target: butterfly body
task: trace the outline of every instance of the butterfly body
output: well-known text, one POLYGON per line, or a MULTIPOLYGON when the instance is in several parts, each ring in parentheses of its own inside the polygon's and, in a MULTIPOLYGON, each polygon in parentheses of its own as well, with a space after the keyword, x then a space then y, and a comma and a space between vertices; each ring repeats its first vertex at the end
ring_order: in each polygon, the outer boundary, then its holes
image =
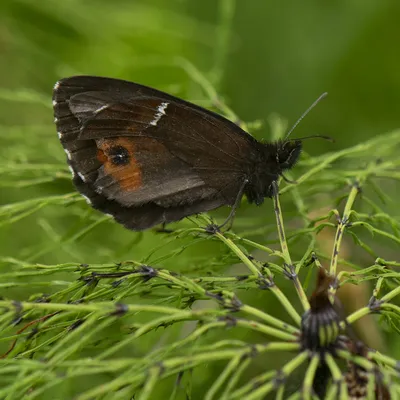
POLYGON ((190 103, 154 89, 130 82, 115 79, 87 76, 77 76, 63 79, 55 85, 53 96, 54 115, 59 137, 66 153, 76 187, 94 208, 109 214, 129 229, 142 230, 158 224, 176 221, 190 215, 211 210, 224 205, 234 206, 239 195, 245 194, 249 201, 258 205, 273 194, 272 184, 286 170, 294 166, 301 152, 301 140, 260 143, 235 124, 219 115, 190 103))

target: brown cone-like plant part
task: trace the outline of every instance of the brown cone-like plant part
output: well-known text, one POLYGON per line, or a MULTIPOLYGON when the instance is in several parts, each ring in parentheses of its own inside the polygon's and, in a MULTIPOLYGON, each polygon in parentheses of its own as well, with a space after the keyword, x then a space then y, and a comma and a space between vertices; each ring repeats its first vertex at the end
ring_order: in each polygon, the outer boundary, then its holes
MULTIPOLYGON (((377 368, 375 371, 369 372, 367 371, 359 365, 349 360, 348 364, 348 368, 344 376, 348 390, 348 395, 351 400, 368 399, 368 384, 373 374, 375 375, 375 379, 374 400, 388 400, 391 398, 388 390, 386 386, 382 381, 382 377, 377 368)), ((356 342, 352 341, 348 343, 348 348, 353 354, 367 358, 368 358, 368 348, 360 341, 356 342)))
POLYGON ((324 269, 320 268, 318 272, 316 288, 310 298, 310 309, 302 316, 301 335, 301 341, 303 348, 315 351, 317 350, 322 351, 328 350, 335 345, 339 336, 340 330, 339 321, 340 323, 340 317, 329 297, 329 288, 335 279, 328 275, 324 269))

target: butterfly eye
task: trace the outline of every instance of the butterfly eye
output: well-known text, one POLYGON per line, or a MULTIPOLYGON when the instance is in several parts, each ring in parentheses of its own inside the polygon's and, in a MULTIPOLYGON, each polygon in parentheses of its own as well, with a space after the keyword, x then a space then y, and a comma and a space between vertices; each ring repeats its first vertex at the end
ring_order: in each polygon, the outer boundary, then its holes
POLYGON ((276 160, 279 165, 281 163, 280 158, 281 157, 279 157, 281 153, 281 149, 279 147, 276 152, 276 160))
POLYGON ((108 151, 108 155, 113 165, 118 166, 123 166, 129 164, 130 160, 130 156, 129 152, 125 147, 121 146, 114 146, 108 151))
POLYGON ((287 161, 290 156, 290 149, 287 148, 286 143, 282 143, 277 149, 276 156, 277 163, 281 165, 282 164, 286 163, 287 161))

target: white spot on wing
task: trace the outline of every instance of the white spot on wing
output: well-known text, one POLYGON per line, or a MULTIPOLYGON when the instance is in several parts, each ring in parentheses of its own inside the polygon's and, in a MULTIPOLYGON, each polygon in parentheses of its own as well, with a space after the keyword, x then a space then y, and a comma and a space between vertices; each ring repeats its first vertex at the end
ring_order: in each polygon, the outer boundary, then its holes
POLYGON ((54 119, 54 123, 57 123, 58 121, 59 120, 55 117, 54 119))
POLYGON ((75 177, 75 172, 71 166, 70 165, 68 166, 70 171, 71 171, 72 177, 75 177))
POLYGON ((52 103, 53 107, 57 105, 57 101, 55 100, 53 100, 52 103))
POLYGON ((60 86, 60 82, 58 81, 57 81, 54 86, 53 89, 54 91, 58 90, 59 86, 60 86))
POLYGON ((62 132, 57 132, 59 139, 61 139, 63 135, 62 132))
POLYGON ((104 188, 102 186, 98 186, 95 190, 98 194, 101 194, 104 188))
POLYGON ((86 196, 82 194, 81 193, 82 197, 84 197, 87 203, 87 204, 91 205, 92 204, 90 199, 86 196))
POLYGON ((108 108, 108 105, 104 105, 102 106, 96 110, 95 110, 94 114, 98 114, 104 110, 108 108))
POLYGON ((164 114, 165 116, 166 114, 165 110, 166 110, 169 104, 170 103, 164 102, 162 102, 157 108, 157 112, 154 117, 154 118, 150 123, 150 125, 156 126, 158 122, 164 114))
POLYGON ((86 179, 82 173, 78 172, 77 174, 81 179, 83 182, 86 182, 86 179))
POLYGON ((165 111, 166 109, 169 104, 169 103, 164 102, 158 107, 158 111, 162 114, 164 115, 166 114, 165 111))
POLYGON ((68 159, 71 160, 71 153, 66 149, 64 149, 64 150, 66 154, 68 159))

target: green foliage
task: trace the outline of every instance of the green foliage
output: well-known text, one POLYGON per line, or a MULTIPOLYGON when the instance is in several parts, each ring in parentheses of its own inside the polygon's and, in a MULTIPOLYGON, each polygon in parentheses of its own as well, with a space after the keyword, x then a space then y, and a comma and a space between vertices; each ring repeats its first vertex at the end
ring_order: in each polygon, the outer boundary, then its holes
MULTIPOLYGON (((2 5, 2 39, 8 63, 0 65, 2 74, 0 144, 0 354, 0 399, 68 399, 184 399, 261 399, 269 395, 278 398, 316 398, 311 389, 321 356, 302 350, 299 340, 301 317, 309 307, 308 297, 314 287, 314 275, 321 262, 337 279, 339 290, 368 282, 371 301, 350 312, 346 320, 351 325, 368 315, 377 313, 385 347, 360 355, 345 348, 325 360, 336 384, 329 385, 327 399, 346 395, 345 360, 363 368, 369 377, 368 392, 371 397, 377 379, 382 379, 393 399, 399 397, 398 365, 399 351, 399 265, 400 221, 398 213, 399 148, 398 112, 393 101, 371 103, 371 97, 389 84, 397 69, 393 54, 380 74, 363 62, 366 39, 380 32, 381 38, 391 37, 393 9, 369 1, 358 8, 349 5, 326 11, 320 5, 301 6, 303 18, 298 18, 299 6, 283 7, 284 19, 276 18, 281 10, 261 1, 253 8, 227 0, 201 4, 197 2, 132 2, 35 2, 6 0, 2 5), (208 235, 203 229, 211 220, 209 215, 194 216, 171 226, 172 234, 129 232, 87 206, 72 187, 64 155, 52 124, 51 87, 59 77, 77 73, 108 75, 150 84, 214 109, 236 121, 264 117, 265 110, 279 110, 293 119, 322 91, 331 89, 333 99, 318 107, 304 124, 335 137, 338 144, 306 144, 307 152, 288 178, 297 180, 296 186, 280 182, 280 198, 259 208, 242 203, 232 231, 208 235), (325 28, 340 20, 346 33, 342 38, 326 33, 325 28), (376 80, 368 80, 370 95, 355 97, 356 88, 364 87, 368 70, 376 80), (324 37, 327 43, 309 42, 314 36, 324 37), (234 113, 220 94, 229 97, 234 113), (297 32, 304 26, 305 43, 297 32), (308 56, 295 59, 297 51, 308 56), (313 15, 313 25, 306 22, 313 15)), ((272 114, 268 123, 240 123, 258 137, 282 137, 288 123, 272 114)), ((213 219, 223 220, 226 209, 213 213, 213 219)))

